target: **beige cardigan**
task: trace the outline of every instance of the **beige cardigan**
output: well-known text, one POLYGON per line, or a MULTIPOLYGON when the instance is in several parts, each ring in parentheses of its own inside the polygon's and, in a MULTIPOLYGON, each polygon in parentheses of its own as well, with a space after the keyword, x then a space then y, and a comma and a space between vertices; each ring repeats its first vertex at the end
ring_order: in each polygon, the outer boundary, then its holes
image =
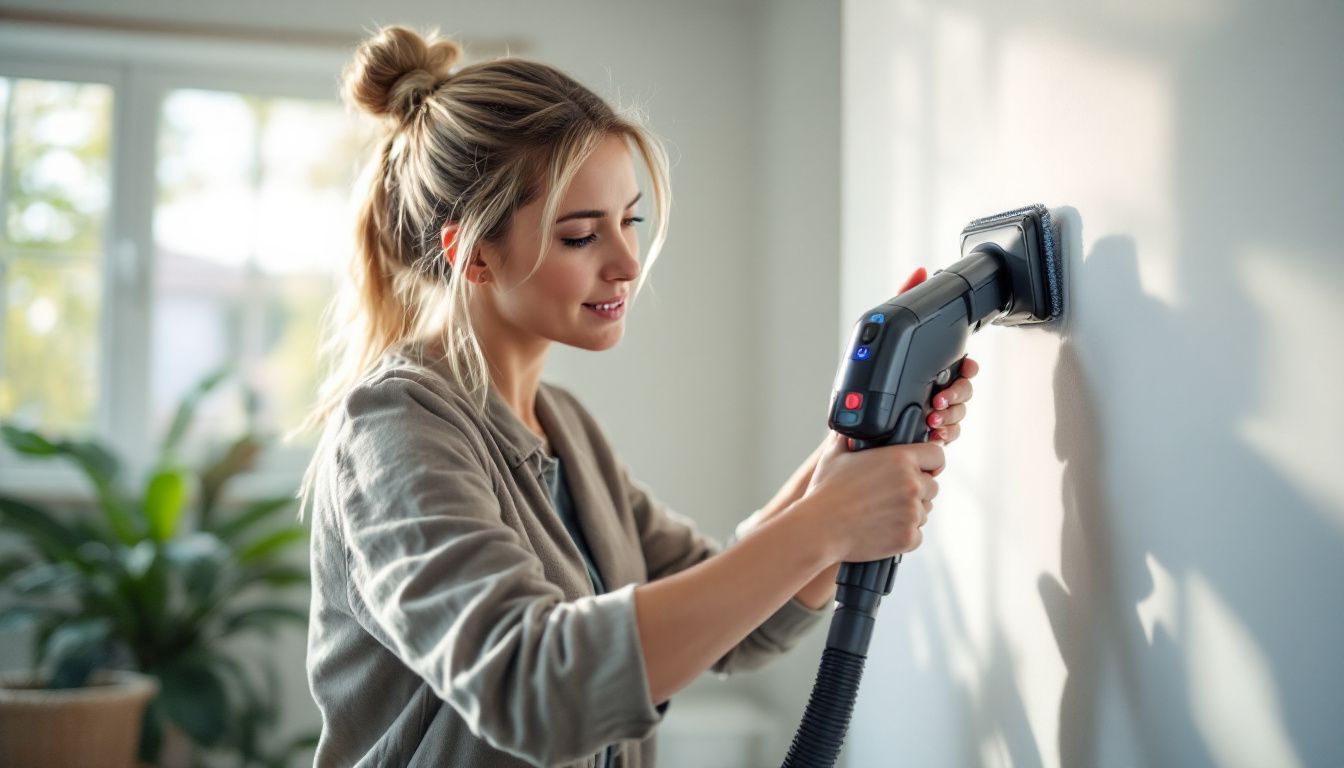
MULTIPOLYGON (((328 423, 321 446, 312 514, 312 588, 307 663, 310 686, 324 721, 316 766, 592 766, 606 745, 618 743, 613 768, 652 768, 660 709, 651 701, 634 609, 634 586, 693 566, 721 549, 690 521, 659 503, 616 457, 592 416, 566 389, 543 382, 537 395, 537 417, 561 460, 596 567, 611 591, 594 597, 582 558, 553 507, 542 473, 542 442, 491 389, 485 417, 478 415, 447 373, 447 362, 417 362, 416 348, 406 347, 385 357, 384 364, 354 389, 328 423)), ((720 673, 752 668, 788 649, 829 610, 811 610, 794 597, 713 666, 720 673)))

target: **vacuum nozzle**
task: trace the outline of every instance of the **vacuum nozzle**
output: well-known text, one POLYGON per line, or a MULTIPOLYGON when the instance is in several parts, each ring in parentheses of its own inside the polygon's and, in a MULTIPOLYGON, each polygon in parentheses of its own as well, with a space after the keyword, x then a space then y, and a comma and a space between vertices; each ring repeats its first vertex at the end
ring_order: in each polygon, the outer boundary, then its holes
POLYGON ((1059 317, 1063 311, 1063 291, 1061 266, 1057 251, 1056 236, 1049 211, 1044 205, 1036 204, 973 220, 962 231, 961 251, 963 258, 979 253, 988 253, 1003 259, 1009 283, 1007 293, 1011 298, 1003 314, 991 322, 996 325, 1009 326, 1048 322, 1059 317))

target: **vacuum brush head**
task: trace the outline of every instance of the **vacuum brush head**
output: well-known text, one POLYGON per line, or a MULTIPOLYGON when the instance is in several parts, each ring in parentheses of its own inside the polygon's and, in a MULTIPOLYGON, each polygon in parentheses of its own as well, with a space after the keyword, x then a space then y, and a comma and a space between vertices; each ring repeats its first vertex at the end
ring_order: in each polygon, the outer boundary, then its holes
POLYGON ((1012 296, 1003 315, 991 322, 996 325, 1011 326, 1048 322, 1061 317, 1064 309, 1062 265, 1057 248, 1057 237, 1049 211, 1044 205, 1036 204, 971 221, 962 231, 962 257, 977 253, 992 253, 1003 260, 1007 273, 1006 286, 1012 296))

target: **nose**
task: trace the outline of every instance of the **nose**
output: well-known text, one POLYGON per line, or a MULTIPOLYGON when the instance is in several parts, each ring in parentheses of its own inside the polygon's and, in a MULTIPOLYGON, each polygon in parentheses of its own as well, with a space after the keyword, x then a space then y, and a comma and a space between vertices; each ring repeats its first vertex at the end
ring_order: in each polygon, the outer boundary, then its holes
POLYGON ((639 243, 637 233, 632 230, 626 232, 620 232, 618 237, 608 238, 607 242, 612 243, 606 255, 602 278, 611 281, 633 280, 638 276, 641 266, 639 260, 639 243))

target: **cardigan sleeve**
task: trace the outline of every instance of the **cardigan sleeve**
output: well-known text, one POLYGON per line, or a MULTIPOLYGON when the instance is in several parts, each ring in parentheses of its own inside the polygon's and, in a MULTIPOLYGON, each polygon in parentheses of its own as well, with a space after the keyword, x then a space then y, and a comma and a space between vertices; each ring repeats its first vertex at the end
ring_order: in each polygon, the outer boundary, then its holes
POLYGON ((358 386, 345 401, 347 425, 337 446, 339 521, 347 564, 350 607, 359 624, 419 676, 463 717, 473 734, 497 748, 532 763, 547 765, 581 759, 616 741, 647 738, 663 715, 652 703, 634 610, 634 583, 605 594, 565 601, 559 587, 546 580, 539 559, 501 519, 500 500, 470 422, 417 380, 392 376, 358 386))
MULTIPOLYGON (((627 467, 622 463, 621 469, 628 500, 637 525, 650 581, 684 570, 724 550, 737 540, 737 532, 722 546, 698 529, 691 519, 667 506, 655 497, 647 485, 632 477, 627 467)), ((774 657, 791 649, 805 633, 831 612, 828 607, 813 610, 793 596, 734 647, 712 665, 711 670, 724 676, 734 672, 758 668, 774 657)))

